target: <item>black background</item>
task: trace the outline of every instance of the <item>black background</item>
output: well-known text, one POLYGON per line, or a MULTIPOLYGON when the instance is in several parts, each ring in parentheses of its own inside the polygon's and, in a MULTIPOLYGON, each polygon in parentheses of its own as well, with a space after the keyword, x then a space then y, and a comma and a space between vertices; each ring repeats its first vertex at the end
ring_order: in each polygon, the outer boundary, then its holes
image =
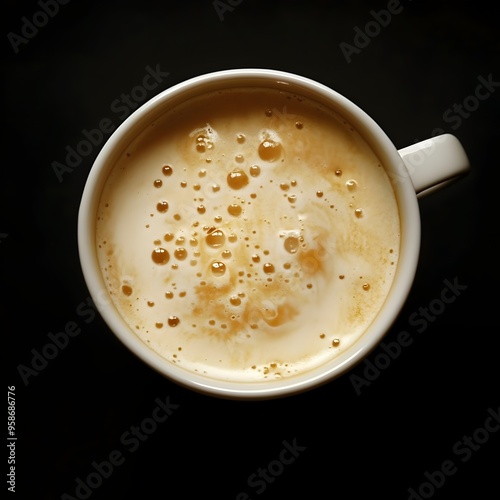
POLYGON ((446 111, 475 93, 480 76, 500 82, 498 18, 493 11, 495 2, 461 2, 401 1, 403 8, 348 64, 338 44, 353 43, 355 26, 362 30, 372 18, 371 10, 385 9, 388 2, 243 0, 220 18, 211 0, 168 1, 71 1, 15 49, 6 34, 21 34, 25 16, 29 21, 42 7, 35 1, 8 1, 3 23, 3 135, 1 195, 2 336, 6 341, 7 386, 16 386, 16 496, 25 499, 60 499, 65 493, 76 498, 77 478, 86 481, 94 466, 118 450, 125 459, 89 498, 203 498, 234 499, 244 490, 252 499, 319 498, 409 498, 408 487, 416 488, 446 460, 453 460, 456 470, 432 495, 436 498, 489 498, 498 488, 498 434, 475 434, 486 440, 464 463, 454 450, 456 443, 485 425, 489 409, 498 411, 498 227, 497 198, 499 86, 466 118, 451 120, 446 111), (372 115, 399 149, 430 136, 437 127, 459 137, 473 166, 468 176, 421 201, 422 243, 418 274, 404 308, 385 341, 392 341, 405 329, 415 341, 357 396, 350 375, 363 376, 363 364, 338 380, 304 394, 275 401, 253 402, 227 401, 192 393, 152 371, 123 347, 97 315, 80 315, 78 307, 89 295, 79 265, 76 235, 78 207, 84 184, 101 144, 59 182, 51 163, 64 162, 66 145, 74 147, 83 139, 82 130, 95 128, 104 117, 117 125, 122 121, 109 105, 141 82, 148 65, 169 73, 147 99, 190 77, 215 70, 244 67, 267 67, 305 75, 337 90, 372 115), (22 380, 20 372, 49 341, 47 334, 61 332, 73 320, 82 330, 48 365, 22 380), (167 395, 178 408, 133 452, 121 436, 144 421, 167 395), (410 315, 439 298, 446 280, 468 287, 420 332, 408 322, 410 315), (284 442, 293 443, 306 448, 261 492, 247 482, 250 476, 279 458, 284 442))

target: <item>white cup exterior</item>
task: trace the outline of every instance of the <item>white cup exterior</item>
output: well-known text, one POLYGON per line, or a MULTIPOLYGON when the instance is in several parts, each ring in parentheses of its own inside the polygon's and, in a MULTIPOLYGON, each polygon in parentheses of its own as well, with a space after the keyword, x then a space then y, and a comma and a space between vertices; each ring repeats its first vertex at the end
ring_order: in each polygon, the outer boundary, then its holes
POLYGON ((81 265, 86 284, 100 314, 111 330, 132 352, 158 372, 179 384, 199 392, 215 396, 234 399, 261 399, 281 397, 302 392, 334 379, 353 367, 378 345, 397 317, 412 286, 417 266, 420 247, 420 217, 417 197, 412 179, 397 149, 376 122, 349 100, 328 87, 304 77, 279 71, 264 69, 237 69, 216 72, 196 77, 167 89, 146 103, 127 118, 115 131, 99 153, 89 174, 81 200, 78 219, 78 242, 81 265), (98 261, 95 236, 95 226, 100 195, 109 173, 119 155, 142 130, 168 109, 189 97, 216 89, 232 88, 236 86, 250 87, 257 86, 282 89, 320 101, 338 113, 353 125, 376 153, 392 181, 398 204, 401 224, 399 260, 390 292, 381 310, 367 331, 348 349, 332 360, 314 369, 292 377, 259 382, 237 382, 220 380, 196 374, 166 360, 143 343, 125 322, 116 309, 108 294, 98 261))

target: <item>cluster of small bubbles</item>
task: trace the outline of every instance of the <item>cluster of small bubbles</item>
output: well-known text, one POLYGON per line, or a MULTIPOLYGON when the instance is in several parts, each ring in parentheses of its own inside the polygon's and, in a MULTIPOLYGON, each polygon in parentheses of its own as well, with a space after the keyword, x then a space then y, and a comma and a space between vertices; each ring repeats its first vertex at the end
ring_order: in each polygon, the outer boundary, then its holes
MULTIPOLYGON (((278 379, 282 378, 282 373, 278 371, 276 371, 278 368, 278 363, 274 362, 273 362, 268 365, 270 366, 265 366, 261 369, 266 379, 269 374, 273 374, 274 378, 278 379)), ((285 366, 289 366, 286 363, 285 366)), ((252 368, 254 368, 255 369, 253 365, 252 368)))
POLYGON ((347 189, 352 192, 353 191, 357 188, 357 182, 353 179, 349 179, 351 180, 346 181, 345 186, 346 184, 347 189))
POLYGON ((355 215, 358 219, 359 218, 363 217, 363 213, 362 209, 358 208, 354 211, 355 213, 355 215))
POLYGON ((162 171, 165 176, 168 176, 172 175, 173 171, 172 167, 169 165, 165 165, 162 167, 162 171))
POLYGON ((161 187, 163 183, 161 179, 156 179, 153 184, 155 186, 153 187, 159 188, 161 187))
POLYGON ((158 202, 156 207, 158 211, 159 212, 163 213, 167 211, 169 207, 169 205, 167 201, 163 200, 163 201, 158 202))
POLYGON ((246 186, 249 181, 248 177, 244 171, 240 169, 233 169, 227 176, 227 182, 230 188, 238 190, 246 186))
POLYGON ((169 252, 165 249, 160 247, 155 249, 154 249, 152 253, 152 259, 156 264, 161 265, 167 264, 170 258, 169 252))
POLYGON ((206 134, 199 134, 196 138, 196 150, 201 153, 206 151, 207 149, 209 150, 213 148, 213 143, 206 134))
POLYGON ((227 210, 229 214, 236 217, 240 216, 242 212, 242 209, 241 205, 235 203, 228 206, 227 210))
POLYGON ((263 160, 269 162, 273 162, 279 159, 282 155, 283 150, 283 146, 278 142, 274 140, 268 138, 263 140, 259 145, 258 150, 259 157, 263 160))
POLYGON ((257 165, 252 165, 249 170, 249 172, 252 177, 256 177, 260 175, 261 171, 260 167, 257 165))

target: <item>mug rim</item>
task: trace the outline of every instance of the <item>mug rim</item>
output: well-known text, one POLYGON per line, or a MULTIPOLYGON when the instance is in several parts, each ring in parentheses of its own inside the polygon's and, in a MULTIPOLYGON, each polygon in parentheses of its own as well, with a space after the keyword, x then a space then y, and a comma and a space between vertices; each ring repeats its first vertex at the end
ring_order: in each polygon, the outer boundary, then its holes
POLYGON ((111 331, 128 349, 153 369, 182 386, 204 394, 231 399, 264 399, 281 397, 300 393, 335 379, 364 359, 380 342, 387 333, 403 307, 414 280, 420 249, 420 215, 416 193, 407 170, 395 146, 377 123, 365 112, 350 100, 329 87, 306 77, 278 70, 250 68, 217 71, 200 75, 181 82, 163 91, 141 106, 124 120, 108 139, 94 161, 86 181, 79 208, 77 237, 80 263, 86 284, 100 314, 111 331), (148 347, 131 329, 125 322, 109 297, 98 261, 95 240, 95 222, 101 189, 119 153, 135 137, 157 116, 165 112, 168 105, 172 108, 174 100, 187 100, 191 95, 202 94, 214 89, 257 86, 283 88, 321 101, 340 114, 357 129, 361 136, 375 152, 389 175, 397 200, 400 222, 400 245, 398 262, 392 285, 383 305, 373 322, 353 345, 337 357, 319 366, 297 375, 276 380, 257 382, 244 382, 226 381, 199 375, 170 362, 148 347))

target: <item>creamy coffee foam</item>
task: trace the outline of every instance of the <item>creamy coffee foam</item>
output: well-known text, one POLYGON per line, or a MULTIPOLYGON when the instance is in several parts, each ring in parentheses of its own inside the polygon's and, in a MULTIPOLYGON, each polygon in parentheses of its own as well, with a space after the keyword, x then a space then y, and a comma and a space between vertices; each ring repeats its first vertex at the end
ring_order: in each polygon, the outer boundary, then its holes
POLYGON ((341 118, 316 103, 295 95, 273 90, 235 89, 197 97, 166 113, 133 141, 114 166, 102 195, 97 218, 98 254, 103 275, 116 308, 138 337, 173 364, 214 377, 237 381, 281 378, 300 373, 333 358, 360 337, 374 319, 390 289, 397 262, 399 246, 399 220, 396 199, 389 180, 377 157, 353 128, 341 118))

